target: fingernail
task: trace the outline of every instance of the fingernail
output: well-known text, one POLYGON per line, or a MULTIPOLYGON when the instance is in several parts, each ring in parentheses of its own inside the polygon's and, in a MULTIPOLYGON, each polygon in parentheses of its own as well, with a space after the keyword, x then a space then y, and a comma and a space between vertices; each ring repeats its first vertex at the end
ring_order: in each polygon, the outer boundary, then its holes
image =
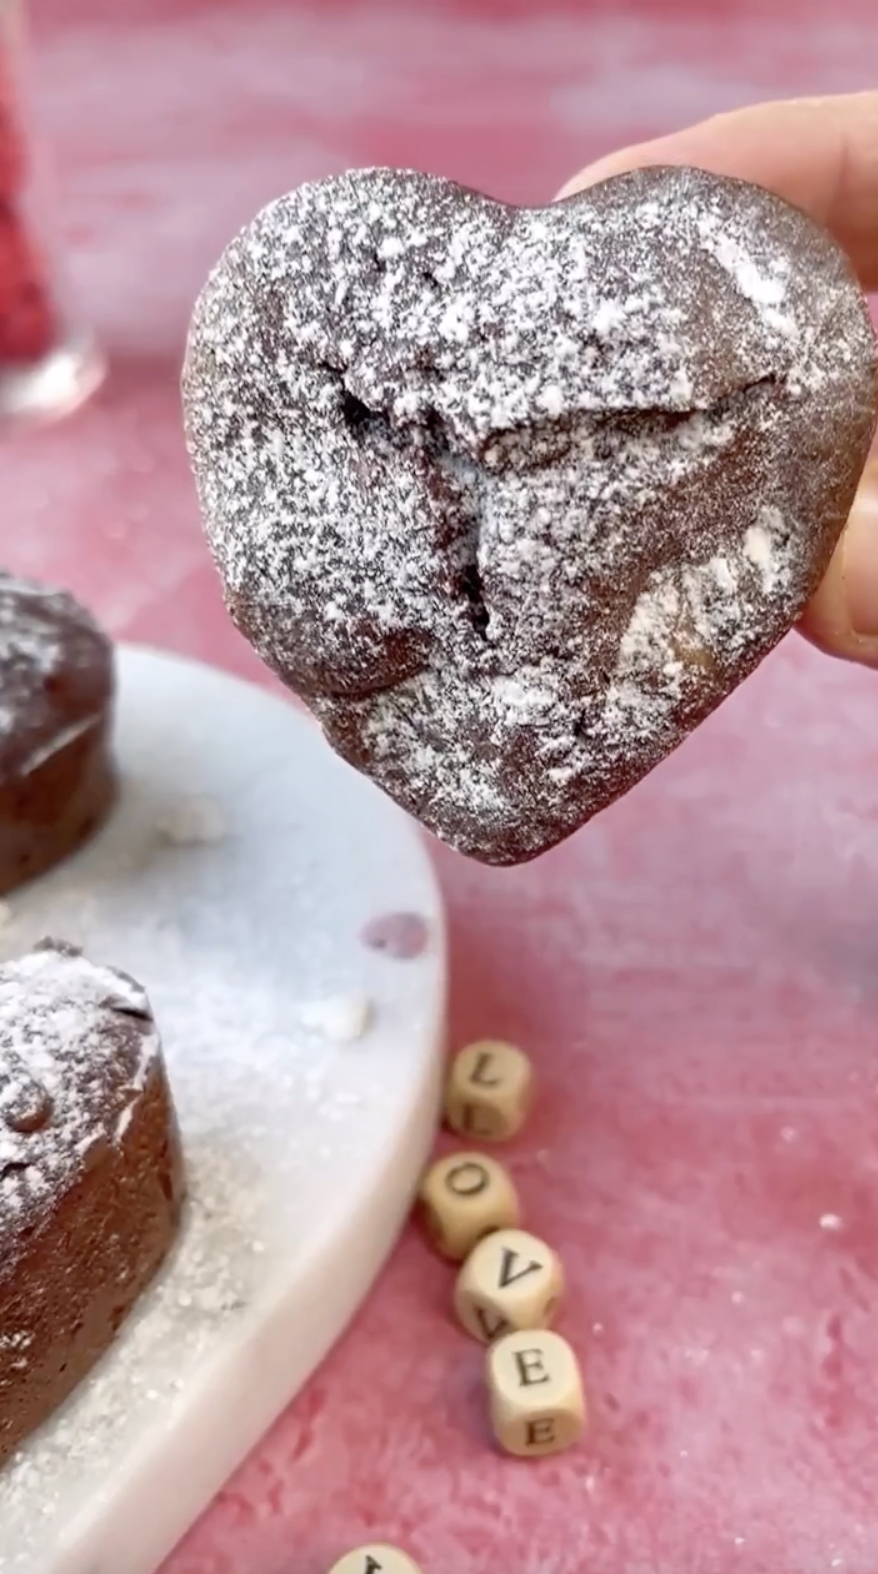
POLYGON ((844 533, 842 565, 845 602, 852 632, 863 638, 878 638, 878 460, 872 460, 865 471, 844 533))

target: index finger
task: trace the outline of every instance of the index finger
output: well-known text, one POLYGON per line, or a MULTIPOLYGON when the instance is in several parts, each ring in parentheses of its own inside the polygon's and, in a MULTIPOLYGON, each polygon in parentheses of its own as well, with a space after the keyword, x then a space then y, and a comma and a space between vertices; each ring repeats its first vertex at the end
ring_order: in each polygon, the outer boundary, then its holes
POLYGON ((566 197, 614 174, 652 164, 687 164, 761 185, 808 213, 832 233, 849 256, 865 290, 878 290, 878 91, 853 95, 774 102, 717 116, 688 130, 628 148, 592 165, 570 180, 559 195, 566 197))

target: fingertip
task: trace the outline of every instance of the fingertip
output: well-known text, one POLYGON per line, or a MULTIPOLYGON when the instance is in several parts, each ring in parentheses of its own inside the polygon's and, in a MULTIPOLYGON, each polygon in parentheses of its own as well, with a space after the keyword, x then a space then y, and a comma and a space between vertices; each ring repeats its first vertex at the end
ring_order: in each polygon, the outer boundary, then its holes
POLYGON ((852 630, 826 610, 826 591, 822 588, 806 609, 797 627, 797 631, 813 646, 825 655, 850 663, 878 669, 878 639, 868 639, 854 634, 852 630))
POLYGON ((640 168, 661 164, 671 165, 685 163, 687 159, 687 136, 684 132, 630 146, 605 156, 585 167, 567 181, 553 200, 561 201, 587 189, 604 180, 640 168))
POLYGON ((841 629, 828 624, 808 609, 796 629, 809 643, 826 655, 848 663, 878 670, 878 639, 869 639, 852 634, 849 630, 841 629))
POLYGON ((808 606, 799 626, 801 634, 830 656, 878 669, 878 460, 873 459, 866 469, 847 523, 823 581, 808 606))
POLYGON ((875 216, 878 199, 878 161, 875 156, 878 127, 878 92, 871 91, 834 97, 764 103, 717 115, 689 128, 623 150, 582 169, 564 185, 556 200, 564 199, 610 176, 650 164, 687 164, 766 187, 828 227, 850 257, 866 290, 878 290, 878 250, 875 237, 875 216))
POLYGON ((565 183, 556 194, 552 201, 562 201, 583 191, 605 179, 622 172, 631 165, 619 164, 620 155, 603 158, 584 168, 565 183))

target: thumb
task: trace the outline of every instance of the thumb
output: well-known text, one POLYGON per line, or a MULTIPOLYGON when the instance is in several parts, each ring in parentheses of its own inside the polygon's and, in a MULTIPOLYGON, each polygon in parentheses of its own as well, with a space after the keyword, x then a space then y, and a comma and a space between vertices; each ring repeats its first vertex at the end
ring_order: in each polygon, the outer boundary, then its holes
POLYGON ((878 668, 878 455, 873 455, 863 475, 849 518, 823 581, 804 614, 800 626, 802 634, 830 655, 878 668))

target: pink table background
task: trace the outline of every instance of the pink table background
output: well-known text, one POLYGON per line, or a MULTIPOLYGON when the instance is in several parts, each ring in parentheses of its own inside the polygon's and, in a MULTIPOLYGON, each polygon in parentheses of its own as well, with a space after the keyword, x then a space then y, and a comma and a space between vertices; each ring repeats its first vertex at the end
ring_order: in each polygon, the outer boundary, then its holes
MULTIPOLYGON (((488 1445, 478 1352, 451 1324, 448 1272, 411 1231, 348 1337, 166 1568, 168 1574, 320 1574, 342 1550, 370 1536, 399 1541, 433 1574, 869 1574, 878 1571, 878 1296, 878 682, 831 664, 792 639, 674 760, 566 848, 517 873, 491 873, 438 854, 453 927, 453 1037, 489 1032, 519 1039, 538 1059, 542 1093, 535 1120, 509 1154, 532 1223, 563 1250, 571 1284, 561 1326, 581 1350, 595 1417, 590 1445, 556 1461, 526 1466, 499 1458, 488 1445)), ((412 163, 458 176, 512 200, 545 200, 578 164, 613 145, 755 97, 874 86, 878 44, 874 0, 775 0, 761 21, 750 4, 451 3, 377 0, 35 0, 41 97, 60 153, 64 218, 81 299, 113 354, 113 377, 97 401, 70 424, 3 448, 1 554, 13 567, 70 583, 96 606, 114 633, 171 647, 259 679, 258 665, 227 623, 203 548, 181 442, 176 381, 188 309, 216 252, 261 203, 301 179, 362 162, 412 163)))

